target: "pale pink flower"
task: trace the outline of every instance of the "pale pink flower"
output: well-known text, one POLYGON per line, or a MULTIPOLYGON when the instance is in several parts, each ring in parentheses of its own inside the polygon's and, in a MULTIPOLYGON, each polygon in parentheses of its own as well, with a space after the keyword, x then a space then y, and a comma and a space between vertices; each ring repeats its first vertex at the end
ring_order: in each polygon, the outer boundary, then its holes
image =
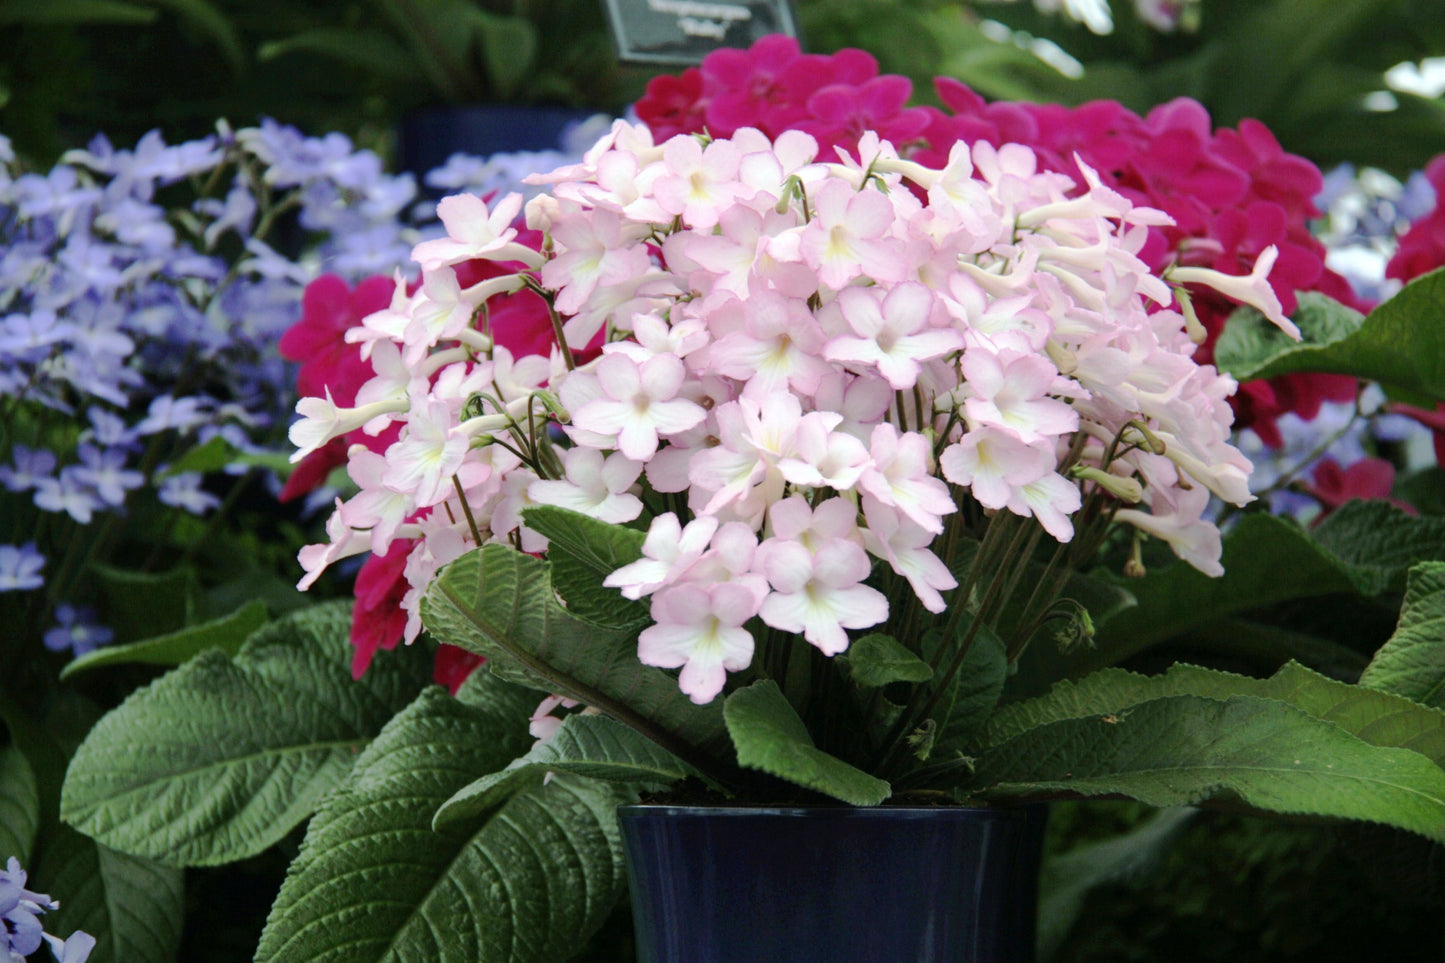
POLYGON ((879 591, 863 584, 871 569, 867 554, 857 544, 841 539, 827 540, 815 555, 799 542, 774 539, 758 552, 763 555, 764 574, 775 590, 764 599, 758 613, 765 623, 783 631, 799 633, 809 642, 831 657, 846 650, 850 641, 845 630, 866 628, 887 620, 889 602, 879 591))
POLYGON ((923 284, 907 282, 894 287, 881 297, 872 289, 851 287, 841 291, 832 304, 853 334, 833 337, 824 348, 824 356, 830 360, 873 367, 897 390, 911 389, 917 381, 922 362, 961 349, 964 344, 962 336, 952 329, 930 327, 935 305, 934 296, 923 284))
POLYGON ((614 353, 602 358, 596 369, 597 381, 603 396, 584 405, 573 413, 573 425, 599 436, 616 437, 617 446, 627 457, 645 463, 657 450, 660 435, 685 431, 706 418, 706 411, 694 402, 678 397, 686 372, 681 360, 672 355, 657 355, 640 364, 624 354, 614 353))
POLYGON ((540 480, 531 483, 527 494, 534 504, 552 505, 580 512, 609 523, 622 523, 637 518, 642 512, 642 502, 630 492, 642 471, 642 464, 617 451, 607 456, 597 449, 578 447, 564 452, 565 478, 557 480, 540 480))
POLYGON ((311 587, 329 565, 341 559, 360 554, 370 549, 371 541, 368 532, 351 530, 343 519, 341 498, 336 498, 335 509, 325 525, 329 542, 304 546, 298 553, 298 561, 306 574, 297 584, 297 590, 305 591, 311 587))
POLYGON ((870 438, 869 451, 872 463, 859 477, 858 488, 885 504, 896 508, 927 531, 937 533, 943 530, 941 516, 957 510, 946 485, 931 474, 932 452, 928 438, 913 432, 900 434, 891 423, 876 425, 870 438))
POLYGON ((1229 275, 1207 268, 1176 265, 1167 270, 1167 279, 1180 285, 1191 283, 1203 284, 1239 302, 1256 308, 1269 320, 1297 342, 1301 337, 1299 329, 1283 312, 1282 306, 1268 281, 1268 275, 1278 257, 1278 249, 1271 244, 1258 257, 1250 274, 1246 276, 1229 275))
POLYGON ((694 703, 707 704, 722 691, 728 671, 739 671, 751 664, 754 648, 753 636, 742 626, 757 613, 757 599, 747 588, 730 583, 707 585, 688 582, 664 588, 653 597, 651 613, 655 623, 642 631, 638 638, 638 658, 643 664, 667 668, 681 668, 679 687, 694 703))
POLYGON ((870 463, 868 448, 853 435, 834 430, 845 420, 839 413, 818 411, 807 414, 798 423, 793 456, 780 459, 777 466, 784 478, 792 484, 807 487, 828 487, 838 491, 851 490, 870 463))
POLYGON ((834 289, 841 289, 867 269, 868 275, 879 281, 901 281, 906 271, 903 245, 889 235, 895 220, 893 206, 888 197, 879 191, 870 189, 857 191, 842 181, 828 181, 812 196, 813 218, 799 234, 802 258, 817 274, 822 283, 834 289))
POLYGON ((991 425, 1014 432, 1024 441, 1032 443, 1070 433, 1078 427, 1078 414, 1066 404, 1047 396, 1059 379, 1058 371, 1046 356, 1006 350, 997 354, 974 348, 963 355, 961 369, 971 395, 964 403, 964 412, 971 425, 991 425))
POLYGON ((958 584, 946 566, 929 548, 935 536, 895 510, 865 496, 862 503, 868 526, 862 532, 865 546, 873 555, 889 563, 895 572, 907 579, 919 599, 927 610, 935 613, 944 611, 946 604, 940 592, 955 588, 958 584))
POLYGON ((532 267, 540 266, 542 260, 536 251, 516 242, 517 231, 511 226, 521 211, 522 195, 513 193, 506 196, 489 211, 486 202, 474 195, 462 194, 445 197, 437 204, 437 213, 448 233, 447 237, 418 243, 413 249, 412 257, 427 272, 475 258, 505 261, 521 261, 532 267))
POLYGON ((741 194, 751 192, 736 179, 741 152, 730 140, 713 140, 705 148, 697 138, 689 135, 677 135, 663 145, 662 171, 653 185, 653 194, 666 214, 681 216, 686 226, 699 231, 710 231, 718 222, 720 212, 730 207, 741 194))
POLYGON ((397 491, 411 493, 418 507, 428 507, 444 499, 451 490, 451 477, 460 467, 470 445, 470 437, 455 424, 446 405, 433 400, 424 406, 421 416, 414 412, 401 438, 386 449, 385 457, 388 466, 382 476, 383 484, 397 491))
POLYGON ((1055 468, 1055 457, 1051 449, 1029 444, 1016 434, 1002 429, 985 426, 965 433, 960 441, 943 450, 939 460, 945 479, 958 485, 968 487, 974 498, 984 507, 994 509, 1004 508, 1013 496, 1014 489, 1039 480, 1055 468))
POLYGON ((718 527, 718 519, 704 515, 689 521, 685 527, 681 525, 675 513, 670 512, 653 518, 642 548, 642 558, 610 573, 604 580, 604 585, 619 588, 625 598, 638 599, 677 579, 704 553, 718 527))

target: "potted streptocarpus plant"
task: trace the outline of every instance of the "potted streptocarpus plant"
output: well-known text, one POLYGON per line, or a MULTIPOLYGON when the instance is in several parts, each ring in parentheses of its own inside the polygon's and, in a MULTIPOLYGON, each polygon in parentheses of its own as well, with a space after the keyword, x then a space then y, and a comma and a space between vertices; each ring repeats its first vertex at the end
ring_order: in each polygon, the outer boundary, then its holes
MULTIPOLYGON (((881 959, 1025 959, 1030 941, 996 932, 1025 926, 1026 887, 1003 843, 1028 841, 1004 804, 1063 795, 1123 795, 1166 806, 1225 796, 1265 810, 1374 820, 1445 838, 1445 771, 1411 739, 1369 728, 1380 714, 1411 717, 1416 732, 1441 730, 1440 712, 1376 689, 1344 685, 1292 664, 1267 681, 1180 666, 1157 678, 1107 670, 1036 699, 998 705, 1024 650, 1052 638, 1080 641, 1123 595, 1081 575, 1106 551, 1139 569, 1144 539, 1159 539, 1198 571, 1220 574, 1220 533, 1206 513, 1211 497, 1247 504, 1249 463, 1230 443, 1232 378, 1197 362, 1185 284, 1211 286, 1297 336, 1268 282, 1273 247, 1241 278, 1194 266, 1151 271, 1140 250, 1165 213, 1130 202, 1081 163, 1082 181, 1043 169, 1024 145, 957 144, 939 168, 908 160, 872 132, 861 136, 855 157, 823 158, 807 133, 677 136, 663 143, 622 121, 579 164, 545 177, 551 191, 528 204, 527 223, 546 236, 540 252, 515 241, 520 200, 452 196, 439 205, 449 236, 415 248, 424 279, 351 333, 377 373, 351 407, 305 398, 291 434, 299 458, 347 432, 399 430, 328 524, 330 541, 303 552, 307 583, 340 558, 414 538, 406 566, 409 640, 423 631, 488 658, 491 674, 463 697, 481 713, 506 714, 534 689, 533 732, 547 736, 506 767, 451 791, 434 818, 444 833, 550 782, 563 847, 595 870, 598 812, 646 787, 682 784, 707 803, 764 803, 767 818, 795 818, 805 804, 898 816, 902 849, 979 855, 979 877, 918 890, 985 892, 988 905, 921 912, 884 936, 860 921, 859 900, 913 903, 912 891, 860 889, 838 899, 797 898, 775 917, 792 928, 747 923, 791 885, 754 879, 761 903, 731 903, 747 890, 704 854, 696 872, 645 851, 652 810, 623 811, 628 841, 635 878, 640 947, 644 960, 881 959), (488 301, 524 291, 544 301, 555 327, 551 353, 515 356, 492 336, 488 301), (730 927, 674 891, 655 909, 640 900, 658 882, 688 878, 735 917, 730 927), (988 804, 965 842, 936 843, 912 832, 988 804), (480 258, 514 266, 464 287, 454 267, 480 258), (575 776, 622 786, 613 797, 580 791, 575 776)), ((301 944, 349 816, 344 797, 317 818, 315 843, 277 902, 261 956, 301 944)), ((757 828, 733 834, 772 846, 802 831, 757 828)))

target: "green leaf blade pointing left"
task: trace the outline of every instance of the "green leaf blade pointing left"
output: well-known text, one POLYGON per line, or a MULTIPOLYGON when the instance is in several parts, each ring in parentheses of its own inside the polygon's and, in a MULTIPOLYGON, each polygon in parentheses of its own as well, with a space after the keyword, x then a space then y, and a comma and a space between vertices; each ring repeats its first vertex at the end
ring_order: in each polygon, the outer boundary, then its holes
POLYGON ((1387 824, 1445 843, 1445 771, 1422 755, 1407 749, 1372 746, 1338 726, 1281 701, 1240 696, 1221 700, 1184 695, 1146 701, 1118 714, 1067 719, 1038 726, 989 749, 981 758, 972 785, 985 796, 1004 797, 1063 793, 1087 796, 1124 795, 1160 807, 1191 805, 1220 796, 1237 798, 1251 806, 1276 813, 1352 819, 1387 824))
POLYGON ((802 721, 775 682, 765 679, 731 693, 724 704, 724 714, 740 765, 762 771, 805 788, 856 806, 873 806, 881 803, 892 794, 889 784, 817 748, 802 721))
POLYGON ((346 784, 318 812, 270 914, 256 958, 259 963, 371 963, 425 960, 434 963, 531 963, 569 958, 605 919, 625 885, 614 808, 633 797, 612 787, 564 776, 516 796, 489 816, 434 832, 430 826, 435 808, 478 775, 498 769, 525 749, 527 716, 535 699, 529 692, 488 679, 494 697, 484 707, 465 704, 429 688, 365 750, 346 784))
POLYGON ((275 622, 253 636, 234 660, 217 650, 208 651, 136 692, 93 727, 71 761, 62 791, 61 818, 106 846, 175 866, 217 865, 254 855, 266 849, 312 813, 321 798, 344 778, 360 749, 429 682, 430 660, 426 651, 414 648, 382 653, 361 681, 351 679, 348 604, 341 602, 299 612, 275 622))

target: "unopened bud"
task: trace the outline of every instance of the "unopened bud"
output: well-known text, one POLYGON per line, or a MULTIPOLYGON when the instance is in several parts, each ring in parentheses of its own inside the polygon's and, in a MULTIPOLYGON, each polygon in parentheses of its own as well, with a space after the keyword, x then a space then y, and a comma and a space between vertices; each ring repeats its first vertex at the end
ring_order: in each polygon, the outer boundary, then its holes
POLYGON ((1118 476, 1093 466, 1075 465, 1069 470, 1069 474, 1074 478, 1093 482, 1127 504, 1136 504, 1143 499, 1143 487, 1135 478, 1118 476))

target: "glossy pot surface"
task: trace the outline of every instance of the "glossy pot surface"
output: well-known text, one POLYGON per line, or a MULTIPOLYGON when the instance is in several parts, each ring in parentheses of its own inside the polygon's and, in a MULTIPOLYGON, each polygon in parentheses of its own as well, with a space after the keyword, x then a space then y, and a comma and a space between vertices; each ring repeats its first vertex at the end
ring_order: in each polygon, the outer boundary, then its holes
POLYGON ((754 808, 647 806, 623 806, 618 812, 627 859, 640 963, 1032 963, 1038 870, 1046 811, 1040 807, 1000 809, 877 807, 754 808))

